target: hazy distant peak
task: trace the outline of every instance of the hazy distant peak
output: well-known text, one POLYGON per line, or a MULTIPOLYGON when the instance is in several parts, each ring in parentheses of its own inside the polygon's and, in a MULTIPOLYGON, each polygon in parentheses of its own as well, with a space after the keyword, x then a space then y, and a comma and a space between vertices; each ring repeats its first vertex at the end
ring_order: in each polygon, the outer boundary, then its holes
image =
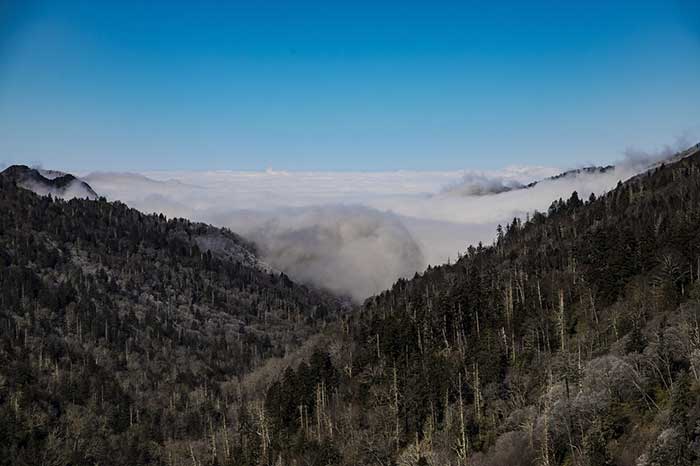
POLYGON ((38 168, 35 169, 43 176, 48 179, 52 180, 69 174, 65 173, 67 172, 64 172, 56 170, 50 170, 38 168))
POLYGON ((478 174, 470 173, 465 175, 460 182, 448 186, 443 190, 443 194, 463 196, 462 197, 495 195, 512 191, 531 188, 543 182, 557 180, 567 178, 574 178, 580 175, 592 175, 605 173, 616 168, 612 165, 606 166, 592 166, 568 170, 558 174, 527 183, 523 182, 513 177, 497 176, 489 176, 482 174, 478 174))
POLYGON ((606 173, 615 169, 615 165, 609 165, 605 166, 591 166, 568 170, 556 175, 537 181, 532 182, 525 186, 525 188, 529 188, 533 187, 539 183, 546 181, 551 181, 566 178, 572 178, 581 175, 593 175, 606 173))
POLYGON ((462 196, 482 196, 501 193, 523 188, 523 184, 517 180, 496 176, 496 177, 479 174, 466 174, 460 182, 450 185, 443 190, 443 194, 462 196))
POLYGON ((96 199, 98 196, 91 186, 82 180, 70 174, 51 170, 42 170, 36 169, 23 165, 12 165, 0 173, 4 177, 14 180, 19 186, 32 191, 40 195, 50 195, 63 198, 83 198, 96 199))
POLYGON ((668 164, 676 162, 684 158, 700 153, 700 142, 683 150, 678 150, 667 146, 661 151, 657 153, 647 154, 636 154, 632 156, 627 154, 625 159, 621 161, 617 165, 597 166, 589 166, 565 171, 557 175, 533 182, 525 186, 525 188, 531 188, 544 181, 552 181, 567 178, 575 178, 581 175, 598 175, 618 170, 631 169, 638 174, 652 170, 664 164, 668 164))
POLYGON ((669 157, 656 162, 649 168, 654 168, 662 164, 666 164, 675 162, 680 160, 700 153, 700 142, 696 144, 674 154, 669 157))

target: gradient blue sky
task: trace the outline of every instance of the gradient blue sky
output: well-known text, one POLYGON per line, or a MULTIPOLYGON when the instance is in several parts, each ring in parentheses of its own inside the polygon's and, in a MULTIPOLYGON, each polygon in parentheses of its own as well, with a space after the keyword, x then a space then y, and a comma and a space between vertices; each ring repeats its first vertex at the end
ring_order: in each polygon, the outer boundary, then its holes
POLYGON ((650 150, 684 136, 691 142, 700 137, 700 1, 673 1, 399 2, 352 2, 64 1, 0 0, 0 163, 20 162, 70 170, 219 169, 312 169, 351 170, 496 168, 511 164, 570 166, 585 162, 603 163, 617 159, 629 145, 650 150))

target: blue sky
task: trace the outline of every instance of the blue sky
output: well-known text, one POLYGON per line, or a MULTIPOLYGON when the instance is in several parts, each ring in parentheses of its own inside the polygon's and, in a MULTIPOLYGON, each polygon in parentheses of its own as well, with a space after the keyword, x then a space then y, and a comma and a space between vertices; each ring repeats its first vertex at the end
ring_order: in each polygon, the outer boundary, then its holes
POLYGON ((700 135, 700 1, 648 1, 424 2, 308 2, 60 1, 0 1, 0 162, 37 164, 69 170, 221 169, 356 170, 496 168, 511 164, 565 166, 612 162, 629 146, 650 150, 684 137, 693 143, 700 135))

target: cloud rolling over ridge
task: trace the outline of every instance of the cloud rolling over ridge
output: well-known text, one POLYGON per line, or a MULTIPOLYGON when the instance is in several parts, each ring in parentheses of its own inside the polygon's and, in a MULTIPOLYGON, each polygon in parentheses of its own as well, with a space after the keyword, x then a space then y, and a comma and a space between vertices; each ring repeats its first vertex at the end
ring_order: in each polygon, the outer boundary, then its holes
POLYGON ((228 227, 258 243, 263 260, 297 280, 350 296, 358 301, 389 287, 400 277, 409 277, 429 264, 441 263, 454 258, 470 244, 491 243, 497 225, 538 210, 545 211, 554 199, 568 198, 574 190, 583 198, 610 190, 619 182, 636 174, 653 161, 666 156, 669 148, 655 154, 629 155, 614 169, 603 172, 576 172, 554 179, 548 179, 563 170, 546 167, 508 167, 499 171, 397 172, 281 172, 203 171, 185 172, 163 171, 134 174, 92 173, 83 178, 99 193, 126 203, 145 212, 159 212, 228 227), (537 180, 543 180, 528 189, 523 186, 537 180))

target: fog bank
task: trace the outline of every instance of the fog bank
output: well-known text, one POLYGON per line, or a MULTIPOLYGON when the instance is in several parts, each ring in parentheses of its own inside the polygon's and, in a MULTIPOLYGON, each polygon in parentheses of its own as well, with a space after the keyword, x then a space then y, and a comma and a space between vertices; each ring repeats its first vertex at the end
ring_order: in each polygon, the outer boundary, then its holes
POLYGON ((495 171, 476 171, 472 170, 419 172, 406 171, 382 172, 189 171, 162 171, 139 173, 91 173, 83 177, 98 193, 113 200, 118 199, 142 211, 188 218, 230 228, 258 244, 264 261, 295 279, 361 300, 391 286, 399 277, 409 277, 427 266, 452 260, 470 244, 493 242, 496 226, 539 210, 545 212, 554 199, 568 198, 574 190, 584 199, 592 193, 599 195, 615 187, 618 181, 626 179, 674 153, 683 142, 674 145, 649 152, 629 149, 614 168, 603 172, 573 171, 565 176, 549 178, 566 171, 560 168, 517 166, 495 171), (525 187, 534 181, 540 181, 532 187, 525 187))

